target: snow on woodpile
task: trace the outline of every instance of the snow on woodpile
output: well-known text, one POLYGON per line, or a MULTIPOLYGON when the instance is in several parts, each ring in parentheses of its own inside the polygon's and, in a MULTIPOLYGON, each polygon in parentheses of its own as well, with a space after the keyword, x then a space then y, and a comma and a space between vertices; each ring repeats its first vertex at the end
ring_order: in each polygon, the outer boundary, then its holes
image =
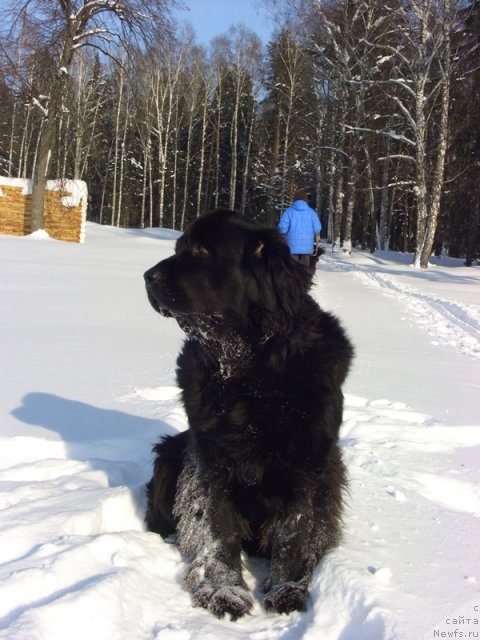
MULTIPOLYGON (((86 211, 88 191, 86 183, 78 180, 48 180, 45 198, 45 207, 44 230, 49 236, 56 239, 77 242, 84 242, 85 236, 86 211)), ((33 180, 29 179, 0 177, 0 233, 15 235, 27 235, 31 233, 31 197, 33 180)))

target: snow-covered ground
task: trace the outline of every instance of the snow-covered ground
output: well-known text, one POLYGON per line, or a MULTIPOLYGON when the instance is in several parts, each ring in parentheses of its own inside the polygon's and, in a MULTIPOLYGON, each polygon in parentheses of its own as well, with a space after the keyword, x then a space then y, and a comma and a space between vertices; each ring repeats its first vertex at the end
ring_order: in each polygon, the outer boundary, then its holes
POLYGON ((357 357, 347 384, 342 445, 351 480, 343 544, 324 559, 314 576, 311 605, 306 613, 287 616, 265 614, 258 603, 265 566, 260 560, 247 563, 247 578, 257 597, 253 614, 233 624, 191 607, 189 595, 179 586, 185 565, 177 549, 144 529, 144 483, 151 473, 151 446, 160 435, 185 429, 185 418, 174 382, 175 359, 183 336, 173 320, 160 318, 149 306, 143 288, 142 271, 172 252, 175 233, 162 230, 130 231, 87 225, 86 244, 77 245, 36 237, 0 237, 0 349, 2 368, 0 391, 0 638, 19 640, 321 640, 413 640, 440 637, 480 637, 480 268, 465 268, 460 261, 440 259, 426 272, 409 267, 410 255, 356 253, 350 258, 326 253, 319 262, 313 296, 340 317, 356 345, 357 357))

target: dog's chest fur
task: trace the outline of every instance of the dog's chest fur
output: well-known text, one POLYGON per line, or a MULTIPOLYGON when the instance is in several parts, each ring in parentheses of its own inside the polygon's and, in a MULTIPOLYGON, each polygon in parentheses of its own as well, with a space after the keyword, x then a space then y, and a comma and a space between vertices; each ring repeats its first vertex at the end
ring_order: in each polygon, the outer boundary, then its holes
POLYGON ((265 360, 261 365, 251 361, 244 371, 235 376, 223 376, 220 368, 213 360, 210 364, 202 358, 202 351, 195 342, 187 342, 178 361, 177 378, 183 392, 184 402, 191 430, 195 437, 197 453, 204 461, 206 467, 217 470, 231 487, 257 487, 268 494, 275 493, 281 475, 287 473, 290 465, 285 462, 291 457, 291 437, 285 427, 285 417, 289 410, 289 396, 292 392, 288 377, 272 370, 265 376, 265 360))

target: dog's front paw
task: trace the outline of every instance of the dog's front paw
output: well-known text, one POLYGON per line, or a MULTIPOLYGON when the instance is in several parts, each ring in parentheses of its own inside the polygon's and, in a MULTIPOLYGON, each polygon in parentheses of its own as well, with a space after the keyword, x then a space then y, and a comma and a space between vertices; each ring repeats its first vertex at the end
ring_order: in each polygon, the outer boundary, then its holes
POLYGON ((211 585, 205 582, 192 589, 193 602, 195 606, 201 606, 208 610, 219 618, 223 617, 225 614, 230 615, 232 622, 246 614, 249 613, 253 605, 252 599, 246 589, 240 586, 228 585, 217 587, 211 585))
POLYGON ((271 586, 263 601, 264 607, 267 611, 275 611, 282 614, 288 614, 294 611, 305 611, 307 607, 308 597, 308 590, 304 587, 295 582, 287 582, 289 583, 277 584, 271 586))

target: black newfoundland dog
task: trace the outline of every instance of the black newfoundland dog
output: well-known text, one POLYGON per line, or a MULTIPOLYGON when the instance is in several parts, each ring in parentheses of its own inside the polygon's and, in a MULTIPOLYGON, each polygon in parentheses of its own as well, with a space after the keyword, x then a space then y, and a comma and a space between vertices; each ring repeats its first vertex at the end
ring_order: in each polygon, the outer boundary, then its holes
POLYGON ((320 309, 308 294, 311 281, 310 271, 292 259, 282 236, 274 229, 256 226, 230 211, 218 210, 197 219, 177 242, 175 254, 144 273, 149 300, 156 311, 167 317, 174 317, 187 336, 177 362, 177 375, 189 423, 188 431, 163 439, 154 449, 156 456, 153 477, 147 486, 148 498, 147 526, 164 537, 176 533, 179 547, 191 560, 184 581, 195 603, 220 617, 228 613, 234 620, 250 611, 253 601, 242 576, 242 550, 270 558, 270 572, 265 584, 264 608, 283 613, 306 609, 312 572, 322 555, 340 541, 342 498, 347 478, 336 439, 342 420, 343 398, 341 388, 352 360, 353 348, 336 318, 320 309))

